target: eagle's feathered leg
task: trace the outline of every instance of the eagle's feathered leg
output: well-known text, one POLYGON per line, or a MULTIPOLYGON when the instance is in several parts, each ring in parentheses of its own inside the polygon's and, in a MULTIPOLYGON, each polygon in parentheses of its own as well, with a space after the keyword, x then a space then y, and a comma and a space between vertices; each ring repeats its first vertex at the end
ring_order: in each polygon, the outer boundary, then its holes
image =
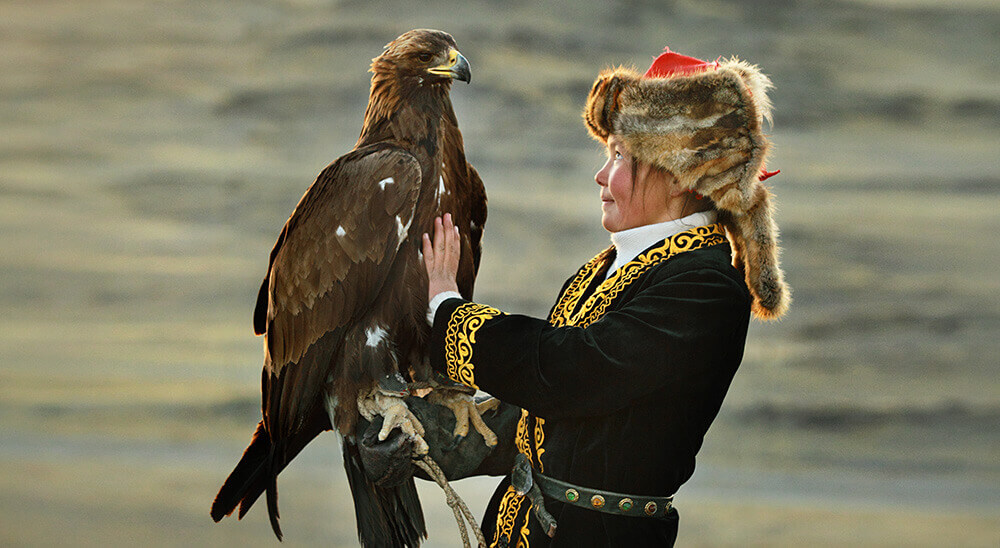
MULTIPOLYGON (((364 446, 373 442, 359 433, 342 434, 341 444, 344 452, 344 463, 354 503, 359 539, 362 545, 368 547, 384 546, 405 547, 417 547, 426 536, 424 520, 412 474, 408 473, 398 479, 402 481, 385 484, 376 481, 364 456, 364 446)), ((409 410, 402 399, 407 393, 402 378, 395 375, 372 384, 370 389, 361 391, 357 399, 357 405, 360 415, 370 422, 382 421, 381 432, 386 435, 398 427, 412 443, 406 453, 426 454, 429 448, 423 438, 425 432, 423 426, 409 410)), ((386 437, 379 435, 378 441, 385 441, 386 437)), ((406 456, 408 470, 411 456, 406 456)), ((331 420, 334 406, 330 406, 331 420)))

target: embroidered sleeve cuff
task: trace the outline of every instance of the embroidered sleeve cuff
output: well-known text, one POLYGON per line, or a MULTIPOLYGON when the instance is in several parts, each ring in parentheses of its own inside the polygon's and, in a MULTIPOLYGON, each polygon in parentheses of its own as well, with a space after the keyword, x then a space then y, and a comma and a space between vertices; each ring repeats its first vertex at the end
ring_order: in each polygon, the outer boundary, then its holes
MULTIPOLYGON (((436 318, 434 333, 435 339, 443 335, 442 347, 443 351, 440 362, 440 371, 453 381, 478 389, 475 379, 475 356, 477 331, 489 320, 504 315, 500 310, 476 303, 458 300, 447 299, 440 311, 449 315, 436 318)), ((432 355, 432 363, 437 361, 432 355)), ((435 348, 440 343, 435 342, 435 348)))
POLYGON ((428 307, 427 315, 426 317, 429 325, 433 326, 436 313, 441 304, 446 300, 450 298, 457 298, 461 299, 462 297, 458 292, 452 291, 445 291, 435 295, 430 301, 428 307))

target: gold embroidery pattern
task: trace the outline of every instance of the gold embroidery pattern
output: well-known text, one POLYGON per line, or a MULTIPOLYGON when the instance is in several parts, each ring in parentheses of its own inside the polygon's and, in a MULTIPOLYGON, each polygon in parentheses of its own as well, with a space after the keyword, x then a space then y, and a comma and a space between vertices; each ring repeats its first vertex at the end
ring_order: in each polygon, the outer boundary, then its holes
POLYGON ((445 354, 448 377, 452 380, 477 389, 474 376, 474 365, 472 357, 476 331, 488 320, 503 314, 497 309, 474 303, 466 303, 459 306, 453 313, 449 321, 445 337, 445 354))
POLYGON ((679 254, 726 242, 726 237, 721 225, 703 226, 679 233, 668 239, 662 245, 641 254, 621 268, 598 287, 568 324, 582 327, 586 327, 603 316, 610 304, 625 287, 651 267, 679 254))
POLYGON ((543 427, 545 420, 535 416, 534 441, 534 447, 537 454, 537 460, 539 467, 539 472, 544 473, 544 466, 541 459, 545 449, 541 448, 545 437, 543 427))
POLYGON ((521 416, 518 423, 515 440, 518 451, 531 459, 532 453, 531 449, 528 424, 529 422, 529 414, 526 410, 522 409, 521 416))
POLYGON ((562 295, 551 315, 550 323, 556 327, 564 325, 569 319, 578 301, 597 273, 604 260, 611 251, 610 247, 597 255, 584 265, 562 295))
MULTIPOLYGON (((525 515, 524 525, 521 529, 520 532, 518 544, 517 543, 518 548, 530 548, 529 538, 530 534, 529 526, 530 522, 530 513, 525 515)), ((531 504, 529 500, 529 509, 531 504)))
POLYGON ((491 544, 492 546, 496 546, 502 536, 510 540, 514 529, 521 505, 525 497, 518 496, 513 486, 509 486, 502 498, 498 508, 497 519, 497 525, 495 529, 495 535, 491 544))

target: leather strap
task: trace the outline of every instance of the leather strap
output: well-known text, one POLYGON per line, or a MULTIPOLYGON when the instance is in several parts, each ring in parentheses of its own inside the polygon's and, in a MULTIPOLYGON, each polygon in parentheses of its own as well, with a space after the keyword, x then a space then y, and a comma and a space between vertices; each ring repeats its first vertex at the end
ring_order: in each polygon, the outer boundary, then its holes
POLYGON ((655 517, 664 516, 673 509, 673 496, 663 497, 656 497, 625 494, 599 490, 575 485, 546 476, 534 470, 533 478, 544 496, 566 504, 609 514, 638 517, 655 517))

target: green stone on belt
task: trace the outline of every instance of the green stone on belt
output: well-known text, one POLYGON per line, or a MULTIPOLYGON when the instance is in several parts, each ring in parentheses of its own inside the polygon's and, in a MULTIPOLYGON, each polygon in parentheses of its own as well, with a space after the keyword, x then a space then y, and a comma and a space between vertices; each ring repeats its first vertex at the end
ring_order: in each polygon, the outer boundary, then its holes
POLYGON ((579 498, 579 493, 574 489, 567 489, 565 495, 567 500, 571 502, 576 502, 579 498))

